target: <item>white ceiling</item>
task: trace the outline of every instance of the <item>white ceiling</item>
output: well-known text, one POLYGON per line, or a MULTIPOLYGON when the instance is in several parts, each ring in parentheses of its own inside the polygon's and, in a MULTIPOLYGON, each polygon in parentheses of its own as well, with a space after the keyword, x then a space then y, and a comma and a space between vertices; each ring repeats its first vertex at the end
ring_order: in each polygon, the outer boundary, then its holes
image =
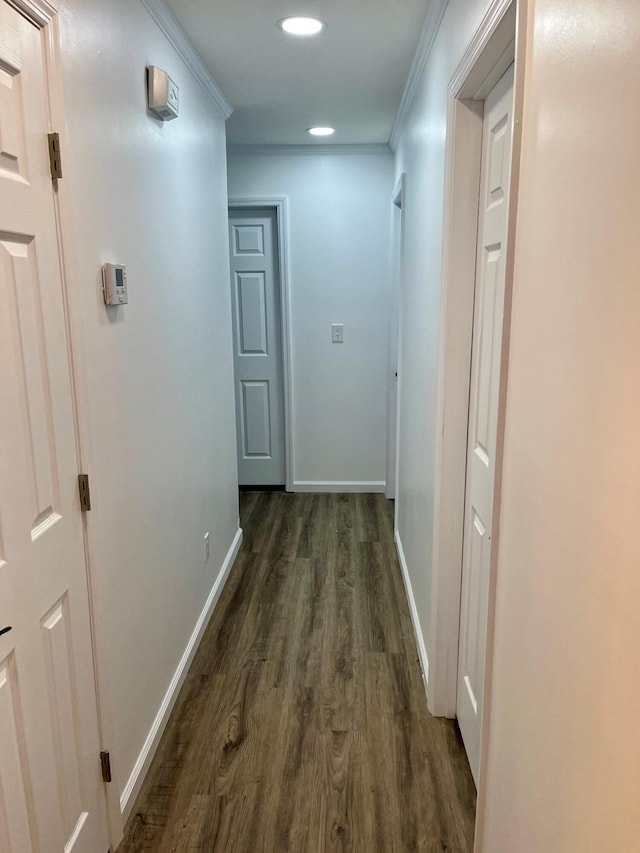
POLYGON ((166 0, 234 110, 226 128, 231 145, 318 143, 305 132, 309 126, 329 124, 337 129, 329 144, 372 144, 388 142, 430 0, 166 0), (328 23, 324 33, 312 38, 296 38, 285 34, 276 26, 279 19, 292 14, 314 14, 328 23))

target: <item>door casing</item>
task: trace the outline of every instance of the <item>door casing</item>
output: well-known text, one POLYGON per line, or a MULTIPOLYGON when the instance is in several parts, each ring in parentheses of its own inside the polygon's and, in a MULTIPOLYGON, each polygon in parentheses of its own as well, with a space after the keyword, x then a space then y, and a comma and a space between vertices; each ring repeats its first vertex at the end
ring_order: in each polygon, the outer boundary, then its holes
POLYGON ((488 603, 487 583, 492 549, 491 535, 495 465, 495 449, 498 381, 501 373, 503 296, 506 247, 505 243, 510 198, 509 185, 513 120, 513 64, 484 99, 482 160, 471 363, 471 385, 469 403, 461 602, 457 689, 457 719, 472 773, 477 782, 478 775, 486 652, 486 610, 488 603))
POLYGON ((228 199, 228 209, 248 209, 259 208, 275 210, 279 265, 280 295, 284 404, 285 468, 285 487, 288 492, 293 491, 294 475, 293 382, 291 305, 289 265, 288 218, 288 201, 287 197, 268 196, 236 197, 228 199))
POLYGON ((402 173, 395 187, 391 198, 392 204, 392 272, 393 280, 392 301, 390 315, 388 372, 387 429, 386 462, 385 495, 388 499, 395 499, 398 488, 398 465, 399 447, 398 424, 400 381, 400 361, 402 326, 402 303, 404 252, 404 216, 403 212, 406 174, 402 173))
MULTIPOLYGON (((491 556, 482 739, 478 793, 482 796, 491 699, 491 670, 500 507, 504 425, 519 174, 524 66, 524 27, 518 24, 526 15, 526 0, 494 0, 472 39, 449 84, 448 95, 445 170, 445 195, 439 373, 433 556, 434 587, 429 635, 430 651, 429 703, 432 714, 455 718, 460 613, 469 402, 483 115, 483 100, 511 63, 515 62, 514 123, 506 262, 505 300, 501 358, 491 556)), ((476 827, 476 850, 482 832, 476 827)))

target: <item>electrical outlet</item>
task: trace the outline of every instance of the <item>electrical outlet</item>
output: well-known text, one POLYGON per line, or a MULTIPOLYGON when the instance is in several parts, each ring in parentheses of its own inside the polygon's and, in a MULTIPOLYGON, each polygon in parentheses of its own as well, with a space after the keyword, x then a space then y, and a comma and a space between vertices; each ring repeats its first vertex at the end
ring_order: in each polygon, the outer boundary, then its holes
POLYGON ((210 536, 209 532, 207 532, 204 537, 205 551, 205 561, 206 563, 209 559, 210 553, 210 536))

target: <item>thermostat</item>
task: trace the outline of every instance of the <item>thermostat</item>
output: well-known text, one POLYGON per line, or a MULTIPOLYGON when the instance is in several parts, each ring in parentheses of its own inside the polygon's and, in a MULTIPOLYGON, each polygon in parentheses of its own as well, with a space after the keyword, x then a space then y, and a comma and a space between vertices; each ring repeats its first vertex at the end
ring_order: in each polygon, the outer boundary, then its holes
POLYGON ((148 75, 148 106, 163 122, 178 117, 179 105, 179 88, 169 76, 167 72, 155 66, 149 66, 147 71, 148 75))
POLYGON ((125 304, 128 302, 126 268, 124 265, 105 263, 102 268, 103 284, 103 292, 105 304, 109 306, 125 304))

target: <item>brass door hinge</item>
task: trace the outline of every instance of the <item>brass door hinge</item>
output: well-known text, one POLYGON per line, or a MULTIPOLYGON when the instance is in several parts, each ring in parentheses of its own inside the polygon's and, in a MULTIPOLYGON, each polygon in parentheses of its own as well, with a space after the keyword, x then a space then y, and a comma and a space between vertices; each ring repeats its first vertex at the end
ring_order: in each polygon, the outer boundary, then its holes
POLYGON ((59 134, 57 133, 48 133, 48 143, 51 177, 57 179, 62 178, 62 173, 60 147, 59 134))
POLYGON ((86 474, 80 474, 78 477, 79 494, 81 511, 86 512, 91 510, 91 502, 89 480, 89 476, 86 474))
POLYGON ((101 769, 103 782, 107 783, 111 783, 112 779, 111 775, 110 754, 108 751, 101 751, 100 753, 101 769))

